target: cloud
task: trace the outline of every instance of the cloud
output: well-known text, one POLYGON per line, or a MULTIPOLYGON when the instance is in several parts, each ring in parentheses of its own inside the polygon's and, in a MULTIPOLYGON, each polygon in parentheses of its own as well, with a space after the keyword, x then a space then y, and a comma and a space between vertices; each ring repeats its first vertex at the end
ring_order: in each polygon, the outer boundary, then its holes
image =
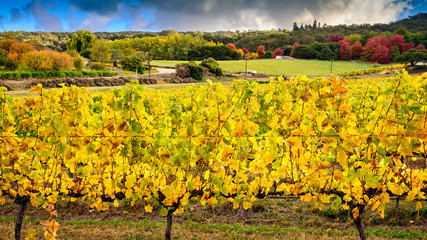
POLYGON ((112 14, 117 13, 119 9, 121 4, 124 4, 125 1, 121 0, 105 0, 101 1, 97 0, 73 0, 71 1, 70 1, 72 6, 74 6, 80 10, 84 12, 92 13, 96 13, 97 16, 104 15, 108 15, 112 14))
POLYGON ((20 9, 18 8, 12 8, 10 11, 10 22, 16 22, 21 20, 22 18, 23 20, 23 16, 20 9))
POLYGON ((48 0, 34 0, 23 7, 23 11, 28 15, 32 15, 36 22, 36 28, 47 31, 64 31, 61 23, 61 19, 55 14, 51 13, 51 10, 56 8, 54 4, 48 0))

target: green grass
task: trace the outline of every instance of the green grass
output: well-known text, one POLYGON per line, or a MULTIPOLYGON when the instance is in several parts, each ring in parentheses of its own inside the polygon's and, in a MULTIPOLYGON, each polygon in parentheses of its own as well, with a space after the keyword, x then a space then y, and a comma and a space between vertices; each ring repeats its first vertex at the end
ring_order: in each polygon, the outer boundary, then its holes
MULTIPOLYGON (((247 60, 248 70, 254 70, 258 73, 263 73, 273 75, 285 75, 289 76, 304 75, 329 75, 330 73, 331 61, 311 60, 283 60, 268 59, 264 60, 247 60)), ((333 61, 333 68, 332 72, 335 74, 360 69, 358 66, 370 68, 375 64, 367 62, 358 62, 359 66, 349 61, 333 61)), ((233 60, 231 61, 217 61, 225 71, 232 72, 245 72, 245 68, 246 60, 233 60)), ((152 61, 152 65, 163 66, 173 66, 184 61, 159 61, 152 61)))

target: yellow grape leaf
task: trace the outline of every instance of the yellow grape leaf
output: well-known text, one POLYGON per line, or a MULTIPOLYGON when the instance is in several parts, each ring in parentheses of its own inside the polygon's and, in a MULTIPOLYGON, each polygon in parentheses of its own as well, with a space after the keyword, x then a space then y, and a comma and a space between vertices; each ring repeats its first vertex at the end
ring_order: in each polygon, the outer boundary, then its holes
POLYGON ((116 198, 113 203, 114 207, 118 207, 119 205, 119 203, 116 198))
POLYGON ((218 203, 218 200, 214 197, 212 197, 208 199, 207 202, 209 205, 214 205, 218 203))
POLYGON ((227 148, 222 151, 221 160, 225 161, 233 152, 233 149, 231 148, 227 148))
POLYGON ((153 209, 154 208, 150 205, 145 205, 144 208, 145 211, 149 213, 151 213, 153 209))
POLYGON ((246 210, 247 210, 252 207, 252 203, 248 202, 244 202, 243 204, 243 208, 246 210))
POLYGON ((416 206, 416 210, 418 210, 422 208, 422 203, 419 201, 417 201, 416 206))
POLYGON ((357 208, 355 208, 352 210, 353 218, 357 218, 359 215, 359 209, 357 208))
POLYGON ((339 164, 343 167, 347 167, 348 163, 347 165, 348 162, 347 161, 348 157, 345 151, 339 151, 338 154, 338 160, 339 164))
POLYGON ((240 205, 238 204, 240 203, 234 202, 233 203, 233 209, 235 209, 239 208, 240 205))

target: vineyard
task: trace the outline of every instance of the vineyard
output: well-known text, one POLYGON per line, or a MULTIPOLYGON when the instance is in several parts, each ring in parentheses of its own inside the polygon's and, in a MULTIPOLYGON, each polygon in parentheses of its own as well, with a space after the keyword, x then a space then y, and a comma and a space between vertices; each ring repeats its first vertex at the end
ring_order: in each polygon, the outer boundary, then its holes
POLYGON ((361 239, 366 239, 361 216, 368 211, 375 211, 384 217, 384 210, 394 196, 413 203, 421 210, 427 191, 427 74, 412 77, 405 72, 396 77, 373 79, 342 79, 338 77, 309 79, 303 76, 286 81, 280 78, 267 84, 238 80, 230 87, 214 84, 162 91, 148 90, 135 83, 104 93, 94 94, 85 89, 74 86, 48 90, 38 86, 31 88, 38 96, 18 99, 8 96, 5 88, 0 88, 0 203, 4 204, 7 197, 17 203, 18 209, 14 239, 21 239, 20 232, 27 204, 50 211, 50 219, 41 223, 46 228, 45 237, 53 240, 61 228, 56 220, 57 214, 55 204, 59 201, 85 201, 98 211, 108 211, 110 206, 119 206, 120 201, 143 204, 146 212, 159 211, 166 219, 165 239, 171 239, 173 216, 184 212, 190 201, 206 205, 232 203, 234 208, 250 209, 256 200, 272 196, 280 197, 294 196, 321 209, 326 207, 348 210, 361 239))

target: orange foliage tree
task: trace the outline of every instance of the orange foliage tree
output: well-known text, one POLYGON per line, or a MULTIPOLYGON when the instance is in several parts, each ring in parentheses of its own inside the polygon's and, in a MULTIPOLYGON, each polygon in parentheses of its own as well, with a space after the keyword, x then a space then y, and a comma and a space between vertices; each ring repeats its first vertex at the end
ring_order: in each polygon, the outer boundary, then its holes
POLYGON ((2 49, 8 52, 8 58, 15 61, 20 61, 24 55, 28 52, 34 51, 34 49, 33 45, 13 39, 3 38, 5 39, 0 40, 0 49, 2 49))

